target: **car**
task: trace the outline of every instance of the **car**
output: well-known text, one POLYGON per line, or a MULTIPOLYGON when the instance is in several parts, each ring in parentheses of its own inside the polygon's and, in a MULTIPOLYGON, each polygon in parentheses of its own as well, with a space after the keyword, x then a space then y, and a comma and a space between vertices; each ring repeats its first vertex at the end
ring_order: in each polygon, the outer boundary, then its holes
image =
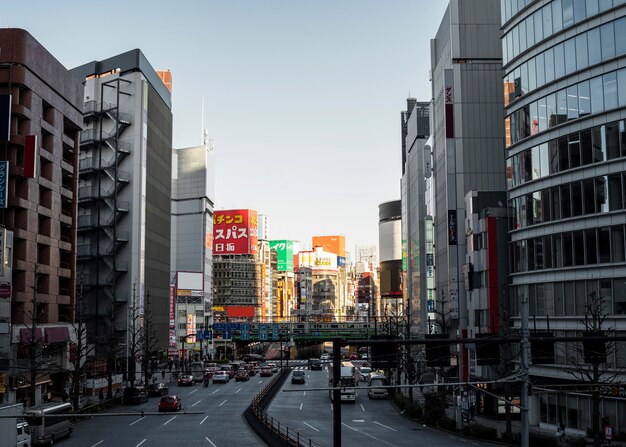
POLYGON ((194 377, 191 375, 184 375, 180 377, 179 378, 177 382, 179 387, 180 386, 193 386, 194 384, 194 377))
POLYGON ((359 360, 359 357, 356 355, 354 354, 349 356, 349 360, 359 360))
POLYGON ((220 367, 220 371, 226 371, 230 378, 233 378, 235 375, 235 371, 231 365, 223 365, 220 367))
POLYGON ((128 387, 124 389, 123 394, 123 404, 140 404, 148 401, 148 393, 145 387, 141 386, 136 386, 134 387, 128 387))
POLYGON ((363 382, 367 382, 369 379, 370 375, 372 372, 372 368, 364 366, 362 366, 356 370, 356 374, 358 381, 363 382))
POLYGON ((260 377, 271 377, 273 373, 271 368, 266 366, 267 367, 262 367, 260 371, 260 377))
POLYGON ((148 385, 147 390, 148 394, 150 397, 157 396, 164 396, 168 394, 169 390, 168 386, 164 383, 153 383, 148 385))
POLYGON ((279 368, 278 367, 275 363, 268 363, 266 366, 272 369, 272 373, 274 373, 278 372, 279 368))
POLYGON ((179 411, 182 407, 181 399, 175 395, 162 396, 159 402, 158 409, 159 412, 170 411, 179 411))
POLYGON ((247 370, 250 377, 255 376, 257 372, 257 370, 254 365, 250 364, 248 364, 248 366, 247 370))
POLYGON ((212 379, 213 383, 228 383, 230 380, 230 376, 228 372, 226 371, 218 371, 214 374, 212 379))
POLYGON ((308 361, 308 366, 310 370, 322 370, 322 364, 320 359, 314 358, 310 358, 308 361))
POLYGON ((305 376, 305 372, 301 370, 294 370, 292 374, 291 384, 305 384, 306 382, 305 376))
POLYGON ((244 369, 240 369, 237 373, 236 372, 235 379, 237 382, 242 381, 247 381, 249 380, 249 376, 248 371, 244 369))
POLYGON ((330 355, 328 353, 324 353, 320 356, 320 360, 322 361, 326 361, 330 360, 330 355))

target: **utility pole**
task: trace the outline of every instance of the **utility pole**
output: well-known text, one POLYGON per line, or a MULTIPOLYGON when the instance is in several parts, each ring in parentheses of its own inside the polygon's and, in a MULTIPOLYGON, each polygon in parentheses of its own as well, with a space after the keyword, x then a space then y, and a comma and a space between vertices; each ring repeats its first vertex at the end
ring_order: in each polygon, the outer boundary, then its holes
POLYGON ((333 447, 341 447, 341 391, 339 387, 340 383, 341 363, 341 345, 339 339, 333 339, 333 356, 332 363, 333 367, 332 372, 333 372, 332 383, 334 389, 332 390, 333 402, 333 447))
POLYGON ((521 447, 529 447, 529 359, 529 302, 528 295, 524 294, 521 305, 521 341, 520 345, 521 351, 521 369, 522 377, 520 402, 521 406, 521 447))

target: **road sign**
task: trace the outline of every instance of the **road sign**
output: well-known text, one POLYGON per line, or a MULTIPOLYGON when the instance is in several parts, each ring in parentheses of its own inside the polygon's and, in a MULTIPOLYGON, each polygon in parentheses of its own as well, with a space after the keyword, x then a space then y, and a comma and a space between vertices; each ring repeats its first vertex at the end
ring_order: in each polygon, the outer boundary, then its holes
POLYGON ((208 340, 212 340, 213 338, 213 332, 211 330, 207 330, 206 332, 205 330, 205 339, 208 340))
POLYGON ((196 340, 201 341, 204 339, 204 334, 202 330, 197 330, 195 335, 196 339, 196 340))
POLYGON ((241 334, 241 340, 245 341, 249 340, 250 336, 250 332, 242 329, 241 334))
POLYGON ((263 341, 267 341, 268 339, 268 334, 267 332, 263 332, 259 334, 259 340, 263 341))
POLYGON ((222 338, 225 339, 230 339, 231 337, 231 333, 230 329, 224 329, 222 333, 222 338))
POLYGON ((225 329, 226 325, 225 323, 213 323, 212 328, 215 330, 222 331, 225 329))
POLYGON ((228 329, 232 331, 236 330, 240 330, 241 326, 241 323, 228 323, 227 325, 228 329))
POLYGON ((273 323, 272 326, 272 339, 274 340, 278 340, 279 338, 279 326, 277 323, 273 323))
POLYGON ((262 341, 267 341, 268 339, 268 325, 266 324, 259 324, 259 339, 262 341))

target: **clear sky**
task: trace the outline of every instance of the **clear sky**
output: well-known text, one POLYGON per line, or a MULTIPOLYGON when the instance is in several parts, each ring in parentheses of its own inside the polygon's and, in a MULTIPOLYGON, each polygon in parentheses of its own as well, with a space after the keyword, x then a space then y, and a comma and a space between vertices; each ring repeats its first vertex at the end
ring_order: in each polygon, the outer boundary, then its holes
POLYGON ((378 203, 400 198, 401 157, 400 116, 409 95, 425 101, 430 100, 429 72, 430 60, 430 38, 434 37, 448 2, 441 0, 267 0, 177 1, 143 0, 107 1, 23 0, 3 3, 0 26, 25 28, 67 68, 106 58, 139 47, 156 70, 170 68, 173 78, 174 148, 201 145, 203 96, 205 125, 216 142, 216 209, 251 208, 270 216, 270 238, 297 239, 309 244, 312 235, 345 234, 351 252, 355 244, 378 245, 378 203))

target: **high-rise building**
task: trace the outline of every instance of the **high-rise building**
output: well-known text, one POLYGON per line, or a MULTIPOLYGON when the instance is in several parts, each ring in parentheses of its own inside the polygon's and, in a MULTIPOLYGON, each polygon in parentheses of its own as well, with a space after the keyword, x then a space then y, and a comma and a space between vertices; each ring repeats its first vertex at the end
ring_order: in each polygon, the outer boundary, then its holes
POLYGON ((413 331, 427 333, 427 319, 426 256, 425 227, 427 223, 426 216, 425 193, 425 169, 430 169, 430 164, 427 168, 424 160, 430 161, 430 156, 425 157, 424 147, 429 135, 429 102, 418 102, 413 98, 408 98, 407 103, 407 110, 401 112, 402 159, 401 198, 402 210, 402 250, 403 262, 402 269, 404 273, 403 286, 403 292, 408 321, 413 331))
MULTIPOLYGON (((174 351, 178 348, 181 337, 194 333, 186 325, 189 315, 194 315, 196 331, 208 329, 212 322, 213 291, 212 287, 213 215, 215 199, 215 159, 212 145, 208 141, 203 146, 177 149, 173 150, 172 173, 172 197, 171 278, 176 274, 175 293, 171 298, 170 308, 174 309, 174 318, 170 317, 169 349, 174 351), (180 277, 176 272, 184 272, 183 276, 194 273, 202 279, 195 288, 188 287, 179 281, 180 277)), ((191 337, 186 340, 190 349, 202 350, 201 338, 191 345, 191 337)))
MULTIPOLYGON (((471 190, 504 190, 505 186, 502 126, 495 125, 502 119, 501 57, 499 0, 477 0, 471 1, 451 0, 435 37, 431 42, 431 75, 432 95, 431 124, 434 189, 434 245, 436 294, 433 298, 436 305, 440 301, 444 306, 443 314, 448 321, 445 326, 459 330, 461 337, 465 335, 468 321, 465 287, 462 272, 466 249, 465 224, 465 194, 471 190)), ((467 379, 467 355, 460 364, 463 380, 467 379)))
MULTIPOLYGON (((169 317, 172 161, 172 118, 170 93, 141 51, 136 49, 99 61, 94 61, 73 69, 74 76, 85 84, 84 109, 84 127, 80 139, 80 170, 78 194, 78 280, 88 306, 90 341, 97 344, 97 357, 107 359, 101 370, 124 369, 123 357, 128 358, 134 347, 127 328, 147 320, 141 316, 150 315, 157 342, 155 349, 164 353, 168 345, 169 317)), ((134 367, 132 358, 128 368, 134 367)))
MULTIPOLYGON (((625 228, 626 220, 626 130, 626 30, 626 6, 623 1, 503 1, 502 5, 502 45, 504 68, 507 190, 511 212, 511 314, 518 329, 521 324, 522 303, 528 302, 532 330, 551 330, 556 336, 580 334, 587 330, 597 304, 601 305, 600 314, 606 319, 601 329, 622 336, 626 327, 626 267, 625 228)), ((533 391, 531 424, 555 424, 561 421, 569 428, 583 430, 591 426, 591 389, 567 370, 591 368, 572 342, 556 345, 553 362, 533 362, 530 372, 533 384, 544 384, 543 390, 533 391)), ((625 377, 618 369, 626 367, 625 344, 617 341, 600 367, 617 375, 612 381, 616 387, 601 387, 603 413, 618 432, 626 430, 626 404, 621 396, 625 377)))
POLYGON ((74 320, 76 268, 76 204, 79 138, 82 121, 83 85, 29 33, 20 29, 0 29, 0 140, 4 149, 0 170, 0 251, 2 284, 0 288, 2 306, 0 314, 0 378, 4 380, 0 400, 6 402, 26 401, 31 405, 40 403, 43 390, 63 393, 66 379, 65 371, 73 368, 68 359, 70 337, 76 341, 71 324, 74 320), (30 353, 36 356, 35 363, 42 366, 44 341, 46 345, 46 364, 33 373, 30 353), (37 383, 35 395, 29 395, 31 381, 37 383))
POLYGON ((379 242, 380 264, 380 302, 378 316, 383 317, 398 317, 404 315, 402 275, 402 237, 401 200, 395 200, 379 204, 379 242))

